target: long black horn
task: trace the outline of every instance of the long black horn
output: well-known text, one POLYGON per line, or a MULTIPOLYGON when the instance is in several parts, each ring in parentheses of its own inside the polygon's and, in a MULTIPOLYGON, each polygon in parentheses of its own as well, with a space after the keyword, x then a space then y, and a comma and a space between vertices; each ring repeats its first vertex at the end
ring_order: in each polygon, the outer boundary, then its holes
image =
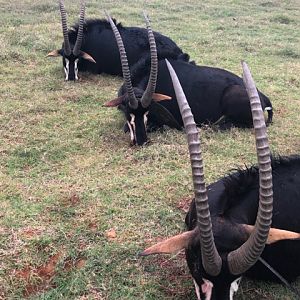
POLYGON ((149 45, 150 45, 151 61, 151 69, 148 82, 147 87, 145 91, 142 96, 141 103, 144 108, 146 108, 150 106, 152 100, 152 96, 155 91, 157 78, 158 69, 158 65, 157 52, 155 40, 154 35, 150 26, 150 23, 148 17, 145 12, 143 14, 145 19, 148 33, 149 45))
POLYGON ((178 103, 186 132, 188 143, 191 163, 196 205, 198 226, 200 233, 200 242, 203 266, 207 273, 212 276, 216 276, 220 273, 222 265, 222 260, 215 246, 209 208, 207 191, 204 178, 203 163, 198 130, 195 123, 194 118, 179 81, 177 76, 171 64, 166 59, 166 63, 169 70, 178 103))
POLYGON ((67 20, 67 16, 63 1, 64 0, 59 0, 59 4, 61 16, 62 27, 64 39, 64 51, 65 55, 69 56, 71 53, 71 49, 68 34, 67 20))
POLYGON ((231 273, 236 275, 244 273, 247 270, 257 261, 264 249, 268 236, 272 220, 273 200, 272 172, 271 159, 266 126, 259 96, 249 69, 246 63, 242 61, 244 83, 250 100, 256 143, 257 154, 259 169, 259 207, 254 230, 248 240, 239 248, 228 254, 228 266, 231 273))
POLYGON ((78 56, 80 52, 81 47, 83 38, 83 28, 85 16, 85 1, 83 0, 81 0, 80 16, 77 37, 75 45, 73 49, 73 54, 76 56, 78 56))
POLYGON ((129 104, 131 108, 136 109, 138 106, 138 102, 134 93, 131 81, 130 71, 129 67, 126 53, 124 45, 120 34, 116 26, 111 18, 107 12, 105 10, 105 13, 109 22, 111 26, 116 39, 120 55, 121 62, 124 81, 129 99, 129 104))

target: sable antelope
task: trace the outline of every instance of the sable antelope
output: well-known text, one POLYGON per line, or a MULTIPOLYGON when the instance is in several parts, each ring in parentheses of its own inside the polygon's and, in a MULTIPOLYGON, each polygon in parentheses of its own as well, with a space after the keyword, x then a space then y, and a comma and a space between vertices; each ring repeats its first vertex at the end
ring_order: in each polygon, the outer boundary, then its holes
MULTIPOLYGON (((242 79, 238 76, 226 70, 212 67, 202 66, 176 59, 172 59, 170 55, 165 54, 165 58, 169 60, 176 72, 186 96, 188 102, 191 108, 197 125, 208 124, 213 124, 217 126, 221 129, 226 129, 233 126, 245 128, 253 126, 249 101, 242 79)), ((167 125, 172 128, 181 129, 183 124, 170 76, 164 59, 160 59, 158 63, 158 75, 156 88, 156 92, 167 95, 172 97, 171 101, 166 101, 162 102, 149 112, 148 121, 149 128, 154 129, 167 125)), ((148 58, 143 58, 132 67, 131 78, 134 87, 144 90, 149 76, 150 62, 148 58)), ((268 113, 267 124, 271 123, 273 115, 272 105, 268 97, 259 91, 262 108, 268 113)), ((124 84, 119 91, 119 95, 123 95, 126 91, 124 84)))
POLYGON ((300 208, 300 156, 284 158, 271 159, 263 113, 258 93, 247 65, 243 61, 243 77, 250 100, 257 148, 258 166, 239 171, 223 178, 209 186, 207 191, 205 184, 201 150, 196 126, 189 106, 177 76, 171 64, 166 62, 171 76, 187 136, 191 162, 195 196, 186 218, 188 231, 170 238, 145 250, 141 255, 170 253, 185 249, 187 263, 193 278, 198 299, 233 299, 233 295, 237 291, 241 276, 246 272, 256 278, 273 279, 273 275, 257 261, 261 256, 283 276, 288 280, 294 280, 300 273, 300 220, 299 216, 300 208))
POLYGON ((72 43, 70 42, 68 29, 67 24, 67 15, 65 9, 63 0, 60 0, 59 2, 64 40, 63 44, 63 48, 58 50, 54 50, 46 55, 51 57, 62 56, 65 75, 65 80, 78 80, 78 63, 80 59, 83 59, 93 63, 97 63, 96 62, 93 57, 89 54, 81 49, 84 36, 83 30, 85 14, 85 2, 81 1, 80 15, 78 28, 76 36, 76 40, 72 39, 72 43))
MULTIPOLYGON (((137 144, 142 145, 147 142, 147 131, 153 131, 165 125, 179 130, 182 129, 183 124, 172 83, 164 58, 168 59, 175 70, 183 88, 197 124, 200 125, 205 123, 217 125, 221 129, 226 129, 233 126, 242 127, 253 127, 249 99, 242 78, 228 71, 222 69, 204 66, 197 66, 194 62, 190 62, 179 59, 171 51, 164 51, 158 58, 158 71, 155 91, 159 94, 168 95, 170 101, 165 101, 158 103, 154 101, 150 102, 147 111, 135 111, 133 120, 128 117, 128 83, 125 82, 120 89, 118 94, 119 98, 104 104, 107 106, 116 106, 123 111, 127 119, 127 122, 124 127, 125 132, 130 131, 132 143, 137 142, 132 137, 136 134, 140 136, 137 144), (146 121, 133 126, 137 118, 146 121), (146 112, 148 118, 144 118, 146 112)), ((128 75, 128 80, 135 90, 139 90, 141 94, 148 86, 152 65, 152 59, 144 55, 131 69, 131 76, 128 75)), ((273 114, 272 105, 268 97, 258 91, 262 107, 268 113, 267 124, 272 122, 273 114)))
MULTIPOLYGON (((103 73, 122 76, 122 69, 119 57, 119 52, 115 42, 115 38, 108 20, 94 19, 84 20, 85 5, 83 1, 81 5, 80 22, 76 24, 68 31, 67 26, 67 20, 65 8, 62 0, 60 0, 60 9, 62 22, 64 41, 62 49, 52 51, 47 56, 62 56, 66 76, 66 80, 78 80, 78 71, 87 71, 98 74, 103 73)), ((131 66, 135 63, 142 57, 149 56, 149 44, 147 34, 147 30, 143 28, 133 27, 125 27, 113 20, 120 33, 126 47, 129 66, 131 66)), ((157 32, 153 32, 157 43, 157 49, 159 57, 165 52, 172 53, 172 57, 188 61, 190 57, 183 52, 171 39, 157 32)))
POLYGON ((105 106, 110 107, 118 106, 124 113, 127 120, 127 125, 130 132, 131 140, 132 144, 144 145, 147 142, 146 127, 148 117, 149 109, 155 107, 155 102, 171 99, 167 96, 162 94, 155 93, 156 82, 157 78, 157 63, 158 59, 155 39, 148 19, 144 12, 144 17, 146 21, 149 40, 151 59, 151 66, 149 78, 146 87, 142 90, 132 86, 130 75, 130 70, 124 45, 118 29, 109 15, 107 14, 108 21, 109 21, 115 36, 119 50, 124 80, 124 84, 126 91, 123 95, 106 103, 105 106))

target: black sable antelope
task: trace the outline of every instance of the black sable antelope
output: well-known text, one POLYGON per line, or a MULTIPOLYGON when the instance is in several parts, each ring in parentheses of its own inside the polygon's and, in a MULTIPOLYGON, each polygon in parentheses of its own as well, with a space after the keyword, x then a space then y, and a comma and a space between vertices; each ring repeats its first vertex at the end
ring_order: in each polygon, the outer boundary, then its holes
POLYGON ((88 61, 93 64, 97 63, 92 56, 86 52, 81 49, 84 38, 84 32, 83 32, 85 12, 85 2, 81 0, 81 5, 79 23, 77 28, 76 37, 71 39, 72 42, 70 42, 70 32, 68 32, 67 21, 67 16, 64 5, 63 0, 60 0, 59 2, 64 40, 63 44, 63 48, 58 50, 54 50, 47 55, 51 57, 62 56, 63 60, 63 64, 65 73, 65 80, 78 80, 78 66, 79 60, 84 60, 88 61))
POLYGON ((299 216, 300 206, 300 157, 296 156, 291 158, 271 160, 264 117, 259 97, 247 65, 243 63, 244 78, 251 104, 255 131, 258 162, 258 167, 253 167, 233 174, 220 180, 206 188, 198 132, 191 111, 172 65, 167 62, 170 72, 187 135, 192 169, 195 197, 186 218, 188 231, 161 242, 145 250, 141 255, 172 253, 185 248, 187 263, 193 278, 198 299, 232 299, 241 277, 246 271, 256 278, 273 279, 272 273, 257 262, 261 255, 272 266, 288 280, 295 279, 300 273, 300 233, 300 220, 299 216), (274 207, 273 204, 273 191, 274 193, 274 207))
MULTIPOLYGON (((202 66, 198 66, 193 63, 174 58, 171 52, 165 52, 163 56, 169 60, 176 72, 178 76, 195 119, 197 126, 205 123, 218 125, 222 130, 232 126, 243 127, 249 127, 253 126, 249 99, 242 78, 226 70, 210 67, 202 66)), ((141 133, 137 145, 143 145, 147 140, 147 130, 151 131, 166 125, 172 128, 181 129, 183 124, 170 76, 166 64, 165 60, 160 57, 158 61, 158 70, 156 86, 156 93, 170 96, 170 101, 165 101, 158 103, 154 101, 149 102, 146 110, 131 110, 130 114, 132 118, 128 118, 128 84, 126 81, 119 91, 119 98, 113 101, 106 103, 106 106, 116 106, 125 113, 128 121, 124 128, 125 132, 130 130, 131 136, 138 131, 141 133), (135 120, 143 118, 143 115, 147 117, 145 122, 136 123, 135 120)), ((132 67, 131 74, 131 78, 128 74, 128 80, 133 87, 141 93, 146 89, 149 79, 152 75, 151 71, 152 65, 152 60, 148 57, 143 57, 132 67)), ((271 122, 273 114, 272 105, 268 97, 259 92, 262 108, 268 112, 267 124, 271 122)))
POLYGON ((158 59, 155 39, 152 30, 151 31, 149 20, 144 12, 147 27, 150 49, 151 62, 150 73, 145 89, 141 90, 132 86, 129 66, 125 49, 122 39, 117 27, 109 15, 107 17, 109 21, 116 39, 119 51, 126 92, 121 96, 106 103, 105 106, 110 107, 118 106, 124 113, 127 120, 127 128, 130 132, 131 140, 132 144, 144 145, 147 141, 146 126, 150 107, 155 107, 155 102, 171 99, 171 98, 162 94, 155 93, 157 74, 158 71, 157 66, 158 59))
MULTIPOLYGON (((206 124, 217 124, 222 130, 232 126, 243 127, 253 127, 249 100, 242 78, 226 70, 207 66, 198 66, 192 63, 176 59, 171 59, 166 54, 166 57, 169 61, 174 69, 180 81, 188 102, 190 106, 197 125, 206 124)), ((159 127, 165 124, 179 129, 183 126, 183 122, 177 102, 176 97, 166 63, 164 59, 160 59, 158 63, 158 75, 157 79, 156 92, 171 96, 173 100, 160 103, 169 112, 170 117, 166 120, 158 114, 149 114, 149 123, 153 126, 159 127), (173 122, 168 122, 171 117, 173 122)), ((148 58, 144 58, 132 67, 132 82, 135 87, 144 90, 149 76, 150 64, 148 58)), ((267 124, 271 123, 273 115, 272 105, 268 97, 259 91, 262 108, 268 112, 267 124)), ((124 94, 126 90, 122 86, 119 93, 124 94)))
MULTIPOLYGON (((62 56, 64 68, 66 75, 66 80, 78 80, 78 71, 87 71, 98 74, 103 73, 122 76, 122 69, 119 57, 119 53, 111 27, 107 20, 94 19, 84 20, 85 5, 83 1, 81 4, 80 22, 75 25, 68 31, 67 26, 67 20, 65 8, 62 0, 60 0, 60 8, 64 40, 62 49, 52 51, 47 56, 62 56)), ((137 62, 142 56, 149 56, 149 45, 147 35, 147 30, 143 28, 133 27, 124 27, 114 21, 123 39, 127 50, 128 60, 130 66, 137 62)), ((164 51, 172 53, 173 57, 185 60, 189 60, 189 56, 183 53, 181 49, 169 38, 157 32, 153 32, 157 43, 158 54, 163 56, 164 51)))

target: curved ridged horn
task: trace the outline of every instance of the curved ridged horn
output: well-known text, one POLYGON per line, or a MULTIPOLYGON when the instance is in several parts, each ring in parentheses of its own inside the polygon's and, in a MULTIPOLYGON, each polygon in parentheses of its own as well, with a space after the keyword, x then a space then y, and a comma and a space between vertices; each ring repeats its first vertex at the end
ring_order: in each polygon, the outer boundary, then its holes
POLYGON ((120 34, 116 26, 111 18, 107 12, 105 10, 105 13, 110 24, 116 39, 120 55, 121 62, 124 81, 126 89, 129 99, 129 105, 132 109, 136 109, 138 106, 138 102, 134 93, 131 81, 130 70, 128 64, 127 56, 126 53, 124 45, 120 34))
POLYGON ((203 266, 206 272, 212 276, 216 276, 220 273, 222 265, 222 261, 215 246, 209 209, 207 192, 205 184, 201 149, 199 139, 199 134, 190 108, 177 76, 171 64, 166 60, 167 65, 173 84, 178 104, 182 117, 187 137, 189 149, 194 187, 198 226, 200 233, 200 240, 202 259, 203 266))
POLYGON ((150 23, 148 17, 145 12, 143 14, 145 19, 148 33, 149 45, 150 45, 151 61, 151 69, 148 82, 147 87, 145 91, 142 96, 141 103, 144 108, 146 108, 150 106, 152 100, 152 96, 155 91, 157 78, 158 69, 158 65, 157 52, 155 40, 154 35, 150 26, 150 23))
POLYGON ((83 35, 83 28, 85 16, 85 1, 83 0, 81 2, 80 14, 79 25, 78 30, 77 37, 75 45, 73 49, 73 53, 76 57, 77 56, 79 55, 82 43, 83 35))
POLYGON ((71 49, 68 34, 67 20, 67 16, 63 1, 64 0, 59 0, 59 4, 61 16, 62 27, 64 39, 64 52, 68 57, 71 53, 71 49))
POLYGON ((244 273, 247 270, 257 261, 265 247, 272 220, 273 200, 272 173, 270 151, 268 142, 266 126, 259 96, 249 69, 246 63, 242 61, 244 83, 250 100, 256 143, 257 154, 259 169, 259 207, 254 230, 248 240, 240 247, 228 254, 228 266, 231 273, 235 275, 244 273))

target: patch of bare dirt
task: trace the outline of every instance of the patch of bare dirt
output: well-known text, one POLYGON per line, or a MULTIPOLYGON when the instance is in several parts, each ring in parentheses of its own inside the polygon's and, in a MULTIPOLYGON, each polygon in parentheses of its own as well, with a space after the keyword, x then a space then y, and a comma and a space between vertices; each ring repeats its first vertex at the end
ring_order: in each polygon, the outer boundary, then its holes
MULTIPOLYGON (((19 270, 14 270, 13 273, 16 277, 24 281, 25 283, 25 287, 23 292, 23 296, 27 298, 49 289, 51 288, 55 288, 55 283, 54 285, 53 280, 56 275, 56 269, 59 262, 63 257, 63 253, 62 251, 50 257, 46 263, 39 267, 28 266, 23 269, 19 270)), ((69 258, 65 259, 64 264, 63 271, 68 272, 72 271, 74 269, 79 269, 83 268, 86 264, 86 259, 82 257, 74 260, 69 258)))
POLYGON ((23 293, 24 297, 28 297, 39 292, 50 288, 55 286, 51 282, 55 274, 55 269, 59 261, 62 256, 62 252, 58 252, 58 253, 50 257, 48 261, 43 265, 37 268, 29 266, 21 270, 14 271, 17 278, 23 279, 26 283, 23 293))

